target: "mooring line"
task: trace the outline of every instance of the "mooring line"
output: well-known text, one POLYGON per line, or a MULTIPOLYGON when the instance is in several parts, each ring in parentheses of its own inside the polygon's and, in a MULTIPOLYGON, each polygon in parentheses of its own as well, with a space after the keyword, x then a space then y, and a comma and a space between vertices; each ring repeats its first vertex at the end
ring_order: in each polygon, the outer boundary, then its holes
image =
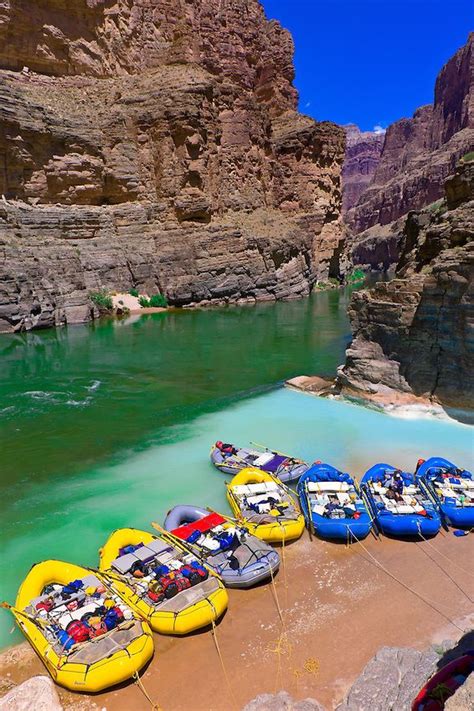
POLYGON ((235 709, 239 708, 234 694, 223 658, 217 638, 216 629, 216 625, 214 620, 212 620, 212 628, 211 632, 219 658, 222 668, 224 676, 232 703, 232 705, 235 709))
POLYGON ((464 633, 468 630, 462 628, 447 615, 437 608, 434 603, 431 602, 426 598, 410 586, 405 583, 392 573, 369 552, 353 531, 352 534, 356 541, 360 545, 370 558, 374 561, 377 566, 398 583, 411 592, 422 601, 460 631, 460 632, 464 633))
POLYGON ((146 689, 137 671, 133 673, 133 678, 138 687, 144 695, 150 704, 152 711, 163 711, 159 704, 155 703, 151 698, 146 689))
POLYGON ((473 603, 474 601, 463 589, 451 575, 443 568, 441 564, 436 561, 423 547, 422 543, 417 543, 417 545, 430 560, 445 574, 458 589, 467 599, 469 602, 473 603))

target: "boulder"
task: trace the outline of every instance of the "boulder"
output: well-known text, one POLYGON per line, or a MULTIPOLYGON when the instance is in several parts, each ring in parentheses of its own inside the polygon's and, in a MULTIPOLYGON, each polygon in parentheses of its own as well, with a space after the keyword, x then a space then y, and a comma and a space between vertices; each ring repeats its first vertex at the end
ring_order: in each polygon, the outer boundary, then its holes
POLYGON ((412 702, 423 685, 436 670, 436 664, 439 658, 435 651, 430 650, 422 652, 415 650, 384 647, 368 663, 359 677, 353 685, 344 701, 338 706, 336 711, 360 711, 364 710, 377 711, 410 711, 412 702))
POLYGON ((246 705, 242 711, 325 711, 323 706, 313 699, 307 699, 299 701, 294 700, 287 692, 282 691, 277 694, 262 694, 257 696, 246 705))
POLYGON ((15 687, 0 699, 0 711, 62 711, 63 708, 61 704, 54 684, 50 678, 45 676, 35 676, 15 687))

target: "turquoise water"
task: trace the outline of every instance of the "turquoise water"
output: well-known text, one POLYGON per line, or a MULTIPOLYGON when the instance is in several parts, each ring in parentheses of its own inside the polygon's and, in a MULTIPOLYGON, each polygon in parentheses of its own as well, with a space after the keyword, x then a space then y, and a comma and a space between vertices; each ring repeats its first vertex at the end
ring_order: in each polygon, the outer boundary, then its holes
MULTIPOLYGON (((349 334, 345 311, 347 294, 319 294, 307 301, 245 309, 181 313, 129 323, 110 323, 56 332, 47 332, 3 339, 2 408, 8 408, 2 419, 2 572, 0 596, 13 602, 19 582, 33 563, 48 557, 66 558, 74 562, 92 564, 97 562, 97 550, 112 529, 122 526, 148 527, 152 519, 161 522, 166 511, 175 503, 192 503, 226 509, 224 476, 208 463, 209 446, 218 438, 244 443, 255 440, 309 460, 321 458, 360 476, 375 461, 385 460, 410 469, 419 457, 441 454, 465 466, 472 466, 473 428, 456 423, 431 420, 403 420, 345 403, 320 399, 284 389, 264 390, 288 376, 304 372, 334 372, 349 334)), ((10 636, 11 618, 4 612, 0 617, 0 646, 20 640, 17 633, 10 636)))

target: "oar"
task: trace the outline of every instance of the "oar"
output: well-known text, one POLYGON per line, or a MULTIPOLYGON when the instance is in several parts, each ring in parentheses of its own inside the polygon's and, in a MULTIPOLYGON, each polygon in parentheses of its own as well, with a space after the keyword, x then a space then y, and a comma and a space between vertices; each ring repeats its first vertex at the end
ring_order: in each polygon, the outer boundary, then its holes
POLYGON ((265 451, 270 452, 277 455, 283 456, 291 461, 303 464, 305 463, 304 461, 298 458, 292 457, 285 453, 272 449, 260 444, 254 442, 250 442, 250 444, 265 451))
POLYGON ((228 460, 232 458, 244 465, 244 468, 251 467, 252 465, 244 459, 237 454, 232 454, 230 458, 219 463, 215 463, 217 467, 222 468, 226 467, 229 468, 233 468, 240 471, 238 464, 235 464, 231 461, 228 460))
POLYGON ((312 536, 315 532, 314 526, 312 518, 312 513, 310 503, 309 494, 307 486, 307 482, 303 483, 305 494, 307 507, 308 527, 310 537, 310 541, 312 541, 312 536))
POLYGON ((210 512, 210 513, 214 513, 220 516, 226 520, 227 522, 242 526, 242 519, 233 518, 221 513, 221 512, 216 511, 210 507, 206 507, 206 510, 210 512))
MULTIPOLYGON (((115 582, 119 582, 133 588, 136 591, 132 584, 127 580, 115 573, 109 570, 105 571, 100 570, 92 567, 86 567, 86 569, 95 574, 99 574, 102 577, 115 582)), ((106 583, 107 586, 107 580, 106 583)))
POLYGON ((441 504, 438 498, 432 490, 430 485, 426 481, 426 484, 421 478, 417 480, 420 487, 425 493, 431 501, 435 507, 439 514, 441 519, 442 525, 445 531, 449 532, 449 525, 447 521, 447 518, 442 510, 441 504))
POLYGON ((370 501, 365 491, 360 486, 359 489, 362 500, 363 500, 372 523, 371 530, 376 538, 376 539, 380 540, 380 530, 370 501))
POLYGON ((50 627, 50 623, 47 622, 41 618, 36 618, 23 611, 22 611, 5 601, 0 603, 0 607, 11 611, 14 616, 21 616, 27 619, 34 624, 39 627, 47 628, 50 627))
POLYGON ((151 526, 160 533, 163 538, 173 545, 181 549, 183 552, 196 554, 194 550, 190 550, 190 546, 184 541, 170 532, 165 529, 156 522, 152 522, 151 526))

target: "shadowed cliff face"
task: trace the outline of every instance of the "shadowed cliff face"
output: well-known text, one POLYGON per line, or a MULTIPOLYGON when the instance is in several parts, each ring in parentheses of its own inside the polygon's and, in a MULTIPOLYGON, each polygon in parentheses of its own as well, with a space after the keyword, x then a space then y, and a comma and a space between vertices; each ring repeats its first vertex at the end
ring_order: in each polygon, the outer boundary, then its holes
MULTIPOLYGON (((388 225, 411 210, 420 209, 442 197, 446 178, 453 173, 458 160, 474 147, 474 34, 470 34, 467 44, 450 59, 440 72, 436 81, 433 104, 419 108, 411 119, 402 119, 388 127, 379 163, 372 180, 354 208, 347 213, 346 221, 353 235, 359 235, 370 228, 388 225)), ((355 238, 354 242, 364 241, 370 233, 355 238)), ((378 266, 375 260, 373 266, 378 266)))
POLYGON ((414 395, 439 401, 446 409, 474 411, 474 338, 472 317, 474 305, 474 161, 460 164, 456 174, 446 182, 446 200, 430 210, 410 213, 404 222, 396 277, 391 282, 379 283, 373 289, 354 293, 349 311, 354 338, 346 353, 346 363, 339 373, 339 381, 344 392, 364 396, 379 402, 402 402, 414 395))
POLYGON ((385 132, 372 132, 368 131, 362 132, 355 124, 350 124, 344 127, 346 131, 346 150, 342 173, 342 208, 345 213, 357 204, 361 196, 370 184, 377 169, 385 138, 385 132))
POLYGON ((93 313, 88 293, 102 287, 119 290, 163 291, 174 304, 266 300, 307 295, 315 279, 329 276, 331 260, 340 241, 340 170, 344 148, 343 130, 330 123, 318 123, 296 112, 297 95, 293 86, 292 37, 275 21, 267 21, 258 0, 198 0, 40 0, 33 5, 25 0, 0 1, 0 159, 0 249, 0 331, 88 320, 93 313))

